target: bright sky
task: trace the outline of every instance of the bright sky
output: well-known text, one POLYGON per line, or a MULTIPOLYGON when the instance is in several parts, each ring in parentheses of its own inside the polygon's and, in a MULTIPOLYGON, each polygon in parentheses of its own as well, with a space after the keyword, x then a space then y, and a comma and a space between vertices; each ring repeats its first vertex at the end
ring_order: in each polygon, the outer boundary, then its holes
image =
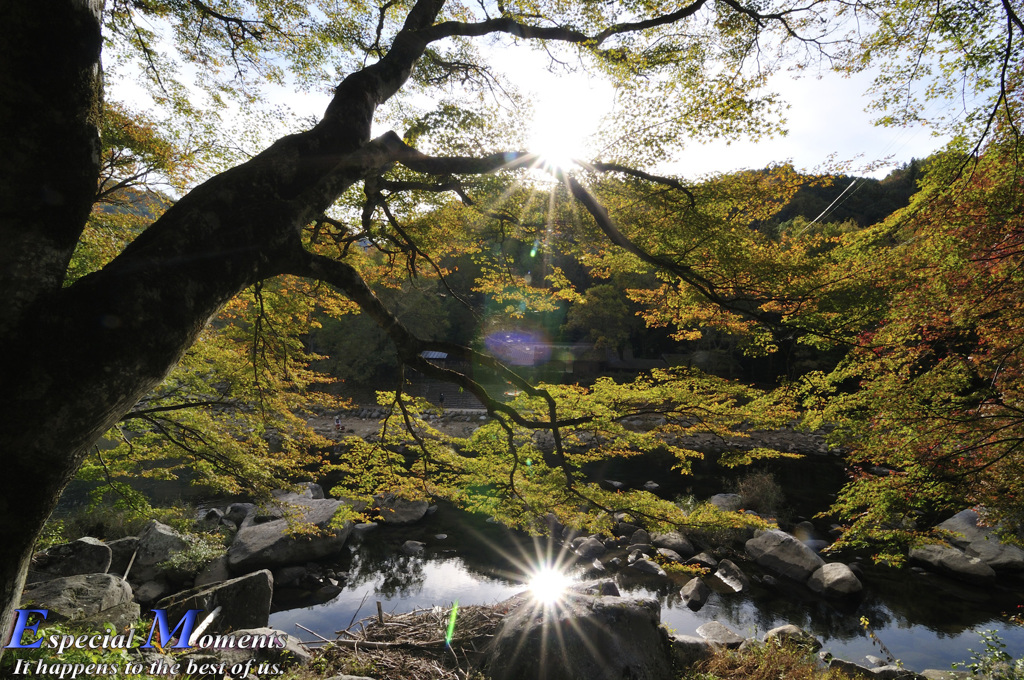
MULTIPOLYGON (((884 178, 892 168, 915 158, 923 158, 940 148, 943 142, 925 129, 890 129, 873 126, 865 109, 870 76, 863 74, 848 79, 828 72, 821 78, 793 79, 783 72, 771 83, 791 106, 787 113, 789 135, 756 143, 748 142, 693 144, 676 161, 654 170, 694 179, 709 173, 762 168, 772 163, 791 162, 800 170, 824 169, 830 162, 851 162, 850 173, 884 178), (878 164, 872 171, 864 168, 869 164, 878 164)), ((558 159, 571 158, 596 159, 587 142, 600 126, 601 118, 614 107, 614 89, 606 82, 582 74, 556 75, 546 70, 547 59, 544 54, 524 46, 503 49, 492 56, 495 67, 506 71, 520 90, 533 98, 535 113, 530 150, 558 159)), ((271 102, 284 103, 300 116, 320 116, 328 103, 327 94, 299 95, 281 88, 271 102)), ((139 87, 126 78, 117 83, 115 98, 138 104, 148 99, 139 87)))
MULTIPOLYGON (((773 80, 773 85, 791 106, 787 113, 789 135, 756 143, 747 142, 696 144, 685 150, 682 157, 661 170, 691 178, 710 173, 764 167, 770 163, 790 161, 800 170, 822 168, 832 160, 837 162, 852 161, 852 171, 856 174, 884 177, 892 168, 915 158, 923 158, 941 147, 943 140, 937 139, 926 129, 891 129, 874 126, 865 110, 868 100, 864 93, 870 84, 870 77, 865 74, 849 78, 829 73, 820 78, 806 77, 794 80, 784 73, 773 80), (870 171, 862 168, 887 158, 892 160, 870 171)), ((582 76, 558 76, 544 70, 542 55, 519 48, 515 53, 517 85, 525 92, 532 93, 536 107, 531 151, 566 157, 591 157, 586 151, 588 135, 598 128, 601 116, 611 110, 614 98, 611 86, 582 76)))

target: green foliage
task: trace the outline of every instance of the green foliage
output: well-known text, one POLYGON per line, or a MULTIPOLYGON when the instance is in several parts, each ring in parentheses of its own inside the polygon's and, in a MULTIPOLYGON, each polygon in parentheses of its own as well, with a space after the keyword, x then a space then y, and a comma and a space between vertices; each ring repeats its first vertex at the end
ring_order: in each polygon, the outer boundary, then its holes
POLYGON ((213 561, 226 554, 224 536, 210 534, 186 532, 182 536, 188 544, 186 548, 174 554, 166 561, 160 565, 165 571, 169 571, 174 579, 180 582, 194 577, 213 561))
MULTIPOLYGON (((4 655, 0 662, 0 673, 7 677, 16 677, 14 670, 19 659, 29 662, 32 669, 40 661, 49 665, 53 663, 90 665, 97 664, 99 669, 105 667, 104 671, 96 670, 97 675, 107 675, 134 680, 151 680, 160 676, 152 676, 148 674, 128 675, 124 673, 125 663, 138 661, 137 655, 132 655, 128 649, 99 648, 95 649, 70 647, 57 657, 55 651, 44 646, 38 649, 21 649, 14 653, 4 655)), ((54 635, 60 636, 69 635, 98 635, 98 630, 85 630, 70 624, 57 624, 39 628, 38 632, 44 638, 54 635)), ((145 642, 147 631, 141 626, 136 628, 133 645, 137 647, 145 642)), ((108 622, 102 632, 112 635, 127 634, 128 630, 120 631, 108 622)), ((29 638, 38 639, 34 634, 27 630, 24 642, 28 642, 29 638)))
POLYGON ((642 327, 642 323, 630 306, 620 287, 610 284, 598 284, 587 289, 580 301, 569 309, 565 326, 567 330, 583 333, 598 348, 607 348, 620 352, 632 335, 642 327))
MULTIPOLYGON (((385 488, 411 498, 444 497, 519 527, 551 509, 566 523, 601 530, 616 509, 630 509, 653 526, 697 525, 728 529, 748 520, 700 508, 690 512, 646 492, 610 493, 587 480, 595 464, 657 450, 669 454, 681 476, 700 455, 680 442, 696 433, 735 438, 794 421, 801 396, 808 427, 835 426, 833 442, 848 448, 854 477, 833 508, 850 521, 847 543, 898 546, 918 539, 913 522, 921 515, 981 502, 1012 529, 1021 521, 1020 376, 1019 185, 1012 118, 965 175, 963 145, 924 169, 914 164, 882 182, 869 182, 833 214, 813 222, 850 177, 803 177, 787 164, 689 182, 628 172, 612 175, 596 165, 576 171, 602 210, 582 210, 581 194, 566 181, 542 186, 511 166, 461 173, 421 173, 393 161, 346 189, 324 215, 311 214, 300 241, 312 253, 342 260, 374 293, 384 312, 355 316, 356 303, 324 285, 287 276, 265 280, 229 302, 164 381, 125 415, 79 472, 122 506, 147 509, 131 479, 182 479, 227 493, 260 496, 324 465, 319 453, 334 444, 305 425, 311 410, 345 406, 322 391, 341 380, 394 387, 379 442, 356 442, 329 470, 343 476, 342 492, 363 498, 385 488), (712 340, 747 356, 790 361, 801 352, 846 354, 838 369, 812 374, 792 363, 775 373, 801 382, 761 389, 690 370, 654 371, 631 382, 533 386, 485 360, 469 361, 460 386, 480 391, 477 375, 513 385, 514 402, 488 405, 496 419, 463 441, 441 434, 424 419, 431 407, 400 392, 409 348, 394 346, 398 321, 428 348, 450 341, 479 348, 485 334, 522 327, 556 329, 568 309, 564 330, 616 350, 641 333, 641 323, 681 344, 712 340), (880 224, 867 225, 902 204, 923 176, 922 190, 910 205, 880 224), (633 417, 659 423, 636 428, 633 417)), ((605 123, 603 159, 649 165, 694 142, 784 133, 784 102, 766 86, 778 69, 829 66, 848 73, 880 63, 875 104, 886 122, 917 121, 935 97, 997 94, 1005 114, 1017 111, 1007 76, 1020 53, 1011 6, 990 12, 968 2, 951 5, 895 0, 873 7, 861 33, 850 32, 864 8, 826 3, 695 4, 681 9, 643 0, 596 4, 534 0, 499 4, 443 2, 399 90, 353 138, 369 133, 371 123, 394 124, 420 153, 457 157, 512 151, 525 141, 526 118, 500 114, 525 107, 473 36, 509 33, 549 51, 555 63, 578 63, 615 84, 619 105, 605 123)), ((105 66, 112 81, 139 74, 160 115, 110 103, 106 109, 99 200, 71 265, 69 282, 99 270, 197 179, 248 155, 269 134, 295 126, 288 112, 265 107, 266 92, 286 84, 311 92, 336 87, 343 74, 374 74, 397 41, 416 3, 228 1, 187 2, 114 0, 104 14, 105 66), (226 140, 217 118, 231 109, 256 124, 226 140)), ((749 478, 747 494, 758 509, 777 510, 781 500, 766 479, 749 478)), ((720 459, 724 466, 747 465, 788 452, 736 447, 720 459)), ((942 127, 979 130, 991 110, 981 107, 942 127)))
POLYGON ((954 668, 963 668, 969 671, 974 676, 978 676, 995 680, 1021 680, 1024 676, 1024 656, 1014 660, 1013 656, 1006 651, 1006 645, 996 632, 992 630, 983 630, 977 632, 985 648, 979 651, 971 650, 971 661, 954 664, 954 668))
POLYGON ((754 471, 743 474, 736 480, 736 491, 743 499, 745 509, 772 516, 777 516, 784 506, 785 500, 784 492, 772 473, 765 471, 754 471))
POLYGON ((678 474, 688 474, 691 462, 699 453, 671 443, 674 439, 696 432, 743 435, 733 431, 742 422, 770 428, 787 421, 794 413, 778 397, 685 370, 657 371, 624 385, 602 377, 590 387, 548 385, 543 388, 557 404, 558 440, 543 438, 531 424, 548 421, 550 404, 545 397, 522 394, 511 404, 524 422, 502 416, 476 429, 468 439, 456 439, 437 430, 422 418, 433 411, 433 405, 401 395, 380 393, 380 402, 391 410, 383 423, 380 442, 356 441, 342 461, 330 467, 345 480, 333 493, 364 499, 382 487, 411 499, 443 497, 473 511, 490 515, 509 525, 526 528, 546 512, 554 512, 563 523, 593 531, 609 531, 613 511, 627 509, 657 530, 692 525, 733 529, 760 522, 757 518, 708 509, 687 513, 673 503, 644 491, 610 492, 587 480, 586 469, 599 461, 631 458, 656 449, 674 456, 678 474), (639 414, 651 419, 649 426, 637 427, 630 418, 639 414), (412 437, 404 427, 411 424, 412 437))
POLYGON ((130 507, 122 503, 94 503, 87 506, 77 507, 59 517, 51 517, 46 526, 46 533, 50 544, 73 541, 86 535, 108 541, 130 536, 137 536, 152 519, 169 525, 178 530, 186 533, 195 529, 195 507, 177 505, 168 507, 152 508, 147 502, 144 506, 130 507))
POLYGON ((920 539, 916 531, 918 520, 952 513, 972 504, 986 507, 990 520, 1012 535, 1021 525, 1023 421, 1019 409, 1021 382, 1021 266, 1021 196, 1017 161, 1020 141, 1015 132, 1004 127, 969 171, 963 173, 962 156, 952 153, 933 161, 922 190, 909 206, 880 227, 895 237, 893 246, 875 248, 870 256, 887 263, 889 274, 885 278, 866 269, 888 299, 871 324, 865 324, 851 352, 830 376, 809 376, 805 386, 816 421, 836 423, 833 442, 850 447, 853 478, 841 493, 834 509, 852 521, 843 541, 855 545, 886 544, 888 557, 920 539))

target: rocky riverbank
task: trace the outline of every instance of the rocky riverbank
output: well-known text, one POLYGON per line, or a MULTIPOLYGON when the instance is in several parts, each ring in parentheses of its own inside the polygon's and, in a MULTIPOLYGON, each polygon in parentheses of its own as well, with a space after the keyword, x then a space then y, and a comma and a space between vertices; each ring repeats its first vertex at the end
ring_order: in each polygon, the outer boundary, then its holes
MULTIPOLYGON (((190 550, 189 539, 167 526, 152 522, 140 535, 107 543, 87 537, 37 554, 22 603, 51 611, 48 623, 66 621, 93 627, 109 622, 122 629, 150 609, 163 609, 173 624, 190 609, 216 613, 207 632, 258 635, 267 626, 273 598, 285 591, 304 592, 312 601, 327 601, 340 592, 348 575, 332 566, 334 557, 354 538, 387 541, 389 533, 376 527, 420 522, 433 508, 425 502, 408 502, 388 495, 376 498, 374 511, 380 523, 329 525, 330 518, 347 500, 325 498, 318 486, 309 483, 301 493, 278 493, 276 505, 265 509, 243 502, 204 510, 199 524, 212 531, 228 532, 232 538, 227 552, 196 573, 187 573, 175 557, 190 550), (318 528, 315 533, 294 531, 298 521, 318 528)), ((789 531, 745 529, 717 536, 719 543, 709 543, 710 535, 651 534, 627 515, 620 515, 612 535, 581 535, 549 518, 547 529, 587 572, 604 580, 578 587, 558 615, 560 636, 573 620, 597 616, 650 619, 660 644, 638 644, 644 650, 662 649, 663 660, 637 662, 678 673, 681 664, 693 663, 717 649, 755 643, 715 621, 689 631, 668 633, 660 623, 660 606, 620 596, 611 577, 652 579, 677 588, 681 576, 665 573, 681 566, 694 574, 681 587, 680 600, 688 609, 701 609, 713 591, 723 598, 743 593, 753 585, 777 589, 802 588, 811 597, 854 603, 871 585, 856 562, 826 561, 818 552, 828 544, 809 522, 789 526, 789 531)), ((921 568, 980 587, 994 587, 1000 578, 1024 571, 1024 551, 1000 544, 975 511, 966 510, 941 525, 955 536, 956 544, 918 549, 910 557, 921 568)), ((287 658, 262 659, 272 666, 307 663, 310 657, 295 638, 283 637, 289 650, 287 658)), ((512 663, 496 641, 482 661, 501 669, 512 663)), ((743 497, 721 493, 710 500, 725 511, 743 506, 743 497)), ((198 648, 173 657, 211 661, 220 651, 198 648)), ((407 541, 393 548, 414 559, 424 551, 423 542, 407 541)), ((849 671, 868 677, 893 677, 894 671, 864 667, 849 671)), ((563 677, 601 677, 592 665, 563 677)), ((138 653, 149 663, 160 660, 148 651, 138 653)), ((508 636, 525 630, 526 624, 517 622, 508 636)), ((619 649, 606 639, 597 648, 619 649)), ((654 675, 633 677, 665 677, 659 669, 654 675)), ((619 662, 605 659, 603 668, 619 662)))

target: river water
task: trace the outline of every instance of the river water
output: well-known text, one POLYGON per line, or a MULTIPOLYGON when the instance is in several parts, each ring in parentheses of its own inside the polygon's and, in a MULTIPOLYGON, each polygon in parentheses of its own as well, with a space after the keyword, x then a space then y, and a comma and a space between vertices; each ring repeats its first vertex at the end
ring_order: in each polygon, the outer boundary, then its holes
MULTIPOLYGON (((744 636, 758 636, 778 625, 793 623, 816 635, 834 656, 862 663, 866 655, 886 657, 864 632, 859 618, 866 615, 879 640, 910 670, 947 669, 954 663, 971 659, 970 649, 983 649, 977 630, 996 629, 1015 658, 1024 654, 1024 628, 1007 622, 1002 614, 1024 604, 1024 580, 1018 579, 989 590, 970 587, 946 579, 911 570, 894 570, 865 566, 865 597, 853 603, 839 604, 824 600, 795 584, 776 591, 757 584, 743 594, 716 592, 699 612, 691 611, 680 602, 679 590, 685 579, 668 582, 664 579, 628 577, 623 571, 613 576, 624 596, 657 598, 662 605, 662 621, 676 633, 694 635, 698 626, 716 619, 744 636)), ((529 571, 544 562, 559 561, 556 548, 444 506, 417 526, 379 529, 351 547, 333 566, 350 574, 342 592, 326 603, 298 606, 283 593, 275 605, 282 608, 271 615, 270 625, 308 641, 314 637, 295 626, 299 624, 329 639, 364 617, 376 614, 376 602, 380 601, 385 612, 399 613, 433 606, 493 604, 525 590, 529 571), (424 541, 428 548, 422 557, 403 556, 397 548, 408 539, 424 541)), ((577 580, 602 576, 591 569, 564 557, 565 570, 577 580)), ((750 576, 760 574, 755 564, 740 563, 750 576)))

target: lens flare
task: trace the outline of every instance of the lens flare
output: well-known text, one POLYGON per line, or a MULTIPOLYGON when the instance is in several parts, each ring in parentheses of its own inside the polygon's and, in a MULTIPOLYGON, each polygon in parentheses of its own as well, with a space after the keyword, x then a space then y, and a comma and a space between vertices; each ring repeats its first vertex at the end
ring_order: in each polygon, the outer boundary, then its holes
POLYGON ((550 359, 551 351, 551 346, 546 336, 541 331, 522 329, 499 329, 488 334, 484 339, 484 346, 490 354, 508 364, 519 366, 536 366, 545 364, 550 359))
POLYGON ((456 599, 451 610, 445 639, 446 645, 450 647, 454 634, 458 612, 459 606, 456 599))
POLYGON ((573 580, 555 567, 545 566, 533 574, 528 583, 528 588, 534 599, 546 604, 553 604, 560 600, 573 580))

